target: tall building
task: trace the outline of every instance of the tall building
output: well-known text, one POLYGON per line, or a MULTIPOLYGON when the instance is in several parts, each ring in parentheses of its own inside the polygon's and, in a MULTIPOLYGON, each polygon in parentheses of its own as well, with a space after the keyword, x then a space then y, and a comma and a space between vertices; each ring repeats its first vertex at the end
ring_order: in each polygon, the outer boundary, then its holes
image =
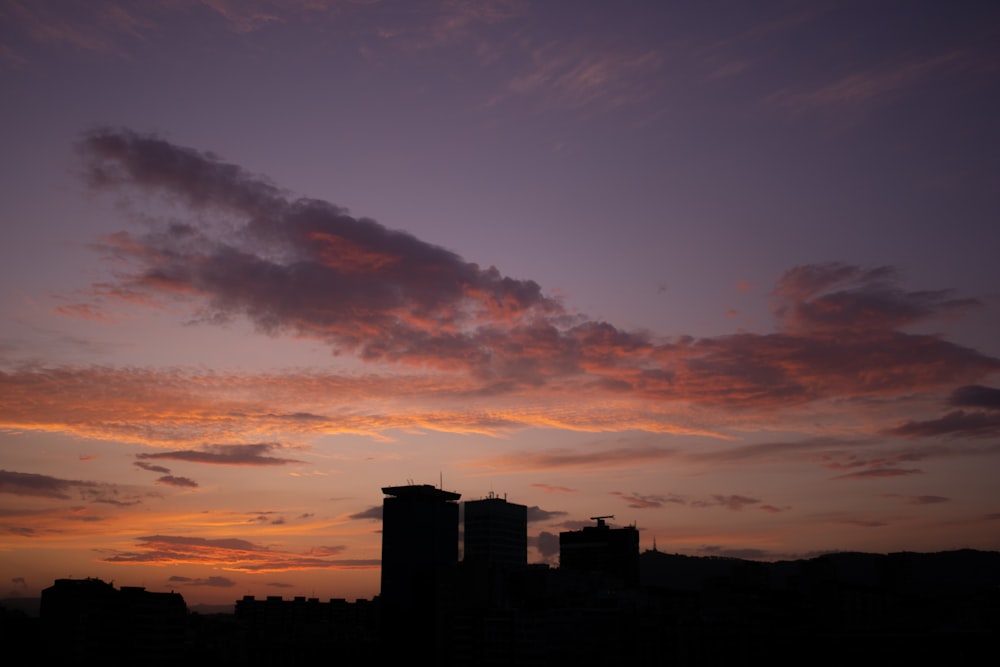
POLYGON ((505 567, 525 567, 527 563, 527 506, 512 503, 491 493, 487 498, 464 502, 464 553, 463 560, 468 563, 482 563, 505 567))
POLYGON ((581 531, 560 532, 560 568, 566 570, 599 574, 619 582, 628 588, 639 584, 639 534, 635 527, 612 528, 604 521, 611 516, 591 517, 597 521, 597 525, 584 527, 581 531))
POLYGON ((384 604, 409 608, 414 606, 416 598, 427 593, 426 588, 445 571, 454 568, 458 561, 458 501, 460 494, 443 490, 427 484, 412 485, 384 487, 382 550, 381 573, 381 597, 384 604))
POLYGON ((458 557, 459 494, 442 490, 431 485, 384 486, 380 606, 382 611, 384 639, 401 652, 411 650, 417 655, 440 655, 444 640, 445 617, 450 611, 458 557))

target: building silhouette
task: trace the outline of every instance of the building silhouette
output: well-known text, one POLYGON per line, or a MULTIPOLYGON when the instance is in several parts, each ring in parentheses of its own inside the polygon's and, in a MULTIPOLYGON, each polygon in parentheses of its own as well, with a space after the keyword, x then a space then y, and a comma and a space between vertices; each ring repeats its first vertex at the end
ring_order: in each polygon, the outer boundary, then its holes
POLYGON ((560 568, 567 571, 602 575, 612 582, 630 588, 639 585, 639 534, 636 526, 628 526, 621 528, 611 528, 604 519, 614 518, 610 516, 591 517, 598 522, 596 526, 587 526, 578 531, 561 532, 559 536, 560 550, 560 568))
POLYGON ((506 500, 491 493, 487 498, 464 502, 464 546, 463 563, 482 563, 500 567, 521 568, 527 566, 527 507, 506 500))
POLYGON ((122 587, 118 590, 111 584, 95 578, 80 579, 58 579, 41 593, 40 613, 43 647, 46 657, 55 661, 84 661, 99 658, 106 664, 126 664, 164 665, 171 664, 182 656, 187 625, 187 606, 179 593, 148 592, 142 587, 122 587))
POLYGON ((374 603, 362 599, 353 603, 341 598, 332 598, 326 601, 311 597, 299 596, 286 600, 279 596, 268 596, 263 600, 247 594, 235 604, 234 617, 243 631, 241 645, 228 656, 212 656, 223 658, 215 662, 226 662, 253 665, 282 665, 317 664, 335 654, 341 659, 355 664, 364 660, 370 660, 377 645, 374 603), (235 660, 233 655, 239 655, 240 663, 235 660))
POLYGON ((380 606, 383 635, 389 640, 386 645, 390 652, 395 649, 401 657, 405 655, 441 656, 447 641, 448 617, 452 610, 456 569, 458 562, 458 494, 428 485, 411 485, 384 487, 380 606))
POLYGON ((978 661, 1000 641, 1000 553, 968 550, 928 554, 907 553, 875 554, 836 552, 802 560, 761 562, 718 556, 685 556, 652 549, 639 554, 636 527, 612 528, 599 516, 595 525, 560 534, 560 568, 525 564, 511 546, 525 532, 527 508, 492 496, 465 504, 466 559, 458 562, 458 495, 429 485, 384 487, 383 590, 373 601, 243 596, 232 614, 189 613, 179 593, 151 593, 140 587, 115 587, 98 579, 60 579, 41 593, 38 626, 11 614, 0 614, 0 636, 10 637, 17 648, 39 644, 38 663, 125 665, 213 664, 240 667, 312 665, 331 660, 352 664, 426 663, 454 667, 525 665, 671 665, 752 664, 837 666, 862 659, 892 662, 963 664, 978 661))

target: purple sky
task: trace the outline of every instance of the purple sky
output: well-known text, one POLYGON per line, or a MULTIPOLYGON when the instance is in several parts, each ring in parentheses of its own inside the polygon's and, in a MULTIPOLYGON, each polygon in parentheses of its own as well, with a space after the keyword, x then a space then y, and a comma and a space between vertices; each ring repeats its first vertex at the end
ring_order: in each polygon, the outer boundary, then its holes
POLYGON ((531 508, 529 561, 556 563, 555 535, 605 513, 640 528, 643 549, 781 560, 832 550, 998 549, 1000 424, 1000 135, 1000 9, 987 2, 641 2, 190 0, 67 3, 0 0, 0 184, 0 500, 0 594, 33 595, 60 576, 89 576, 183 593, 188 603, 233 601, 244 594, 368 598, 378 593, 380 486, 437 482, 471 500, 495 491, 531 508))

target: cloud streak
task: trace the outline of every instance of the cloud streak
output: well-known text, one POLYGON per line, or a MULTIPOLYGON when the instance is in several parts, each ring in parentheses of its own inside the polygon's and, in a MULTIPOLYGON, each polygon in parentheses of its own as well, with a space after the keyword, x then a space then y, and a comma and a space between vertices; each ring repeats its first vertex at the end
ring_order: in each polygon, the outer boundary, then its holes
POLYGON ((978 438, 1000 436, 1000 389, 978 385, 970 385, 957 388, 950 396, 948 403, 963 409, 951 410, 937 419, 925 420, 909 420, 887 430, 888 434, 906 438, 923 438, 941 436, 971 437, 978 438), (977 408, 974 410, 967 410, 963 408, 977 408))
POLYGON ((93 482, 85 482, 74 480, 66 480, 39 474, 0 470, 0 493, 6 493, 16 495, 42 497, 58 499, 70 499, 69 491, 79 486, 90 487, 96 486, 93 482))
POLYGON ((769 98, 770 103, 795 115, 821 110, 867 108, 881 102, 898 97, 910 88, 923 84, 926 80, 968 67, 972 54, 959 50, 902 61, 885 62, 850 72, 816 86, 795 90, 787 89, 772 94, 769 98))
POLYGON ((64 479, 42 474, 0 470, 0 494, 4 493, 19 496, 67 500, 74 499, 123 507, 140 504, 142 500, 139 495, 125 492, 115 485, 90 481, 64 479))
POLYGON ((844 480, 855 480, 876 479, 907 476, 917 474, 924 474, 922 470, 913 468, 907 469, 884 467, 880 467, 839 475, 831 479, 844 480))
POLYGON ((204 578, 194 578, 174 575, 168 579, 168 583, 185 586, 198 587, 230 588, 235 586, 236 582, 226 577, 216 576, 212 576, 204 578))
POLYGON ((251 444, 210 445, 204 447, 199 451, 189 450, 149 453, 140 453, 135 456, 141 460, 173 460, 214 465, 261 466, 276 466, 302 462, 295 459, 268 456, 264 455, 273 450, 280 449, 282 446, 272 443, 257 443, 251 444))
POLYGON ((748 507, 756 507, 761 510, 771 513, 779 513, 789 508, 781 508, 768 504, 763 504, 760 499, 736 494, 713 494, 705 498, 697 498, 693 499, 679 494, 652 494, 628 493, 614 491, 609 494, 618 497, 624 501, 629 508, 636 509, 658 509, 668 504, 683 506, 698 509, 717 507, 722 507, 731 511, 740 511, 748 507))
POLYGON ((107 563, 161 565, 207 565, 230 571, 252 573, 323 569, 366 569, 378 567, 379 560, 334 558, 343 552, 343 547, 319 547, 306 553, 298 553, 274 550, 262 545, 238 538, 208 538, 162 535, 139 537, 137 547, 134 551, 118 551, 103 559, 107 563))

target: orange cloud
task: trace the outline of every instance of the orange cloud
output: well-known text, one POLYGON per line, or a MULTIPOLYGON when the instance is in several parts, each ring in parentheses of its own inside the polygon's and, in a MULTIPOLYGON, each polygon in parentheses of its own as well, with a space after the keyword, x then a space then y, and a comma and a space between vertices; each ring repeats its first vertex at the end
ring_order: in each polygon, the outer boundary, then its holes
POLYGON ((140 538, 134 551, 119 551, 104 558, 104 562, 123 564, 168 565, 205 565, 225 570, 253 573, 324 569, 372 569, 380 566, 379 560, 336 558, 343 553, 343 547, 317 547, 305 553, 297 553, 274 550, 249 541, 235 538, 210 538, 155 535, 140 538))
POLYGON ((267 456, 266 453, 281 448, 276 443, 255 443, 250 444, 210 445, 202 447, 201 451, 187 450, 151 453, 140 453, 136 455, 139 460, 146 460, 163 459, 218 465, 239 465, 262 466, 284 465, 290 463, 302 463, 295 459, 267 456))

